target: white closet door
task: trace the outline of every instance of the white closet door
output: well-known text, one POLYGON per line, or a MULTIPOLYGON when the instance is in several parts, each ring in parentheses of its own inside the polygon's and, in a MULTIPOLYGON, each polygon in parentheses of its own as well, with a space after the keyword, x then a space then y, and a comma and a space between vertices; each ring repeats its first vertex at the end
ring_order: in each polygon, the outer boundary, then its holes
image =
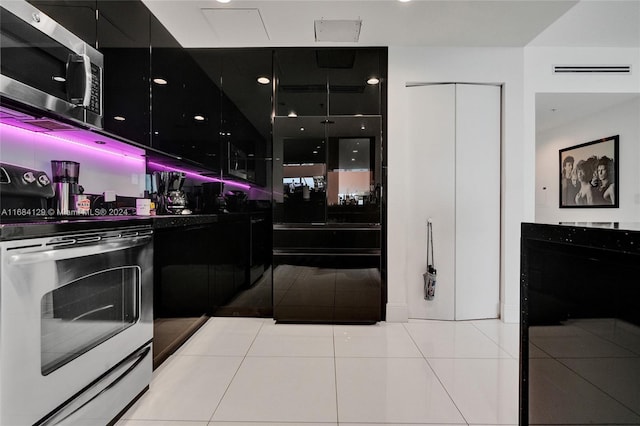
POLYGON ((409 174, 406 205, 409 220, 407 224, 408 230, 408 300, 410 318, 453 320, 455 301, 455 217, 454 213, 455 203, 455 85, 431 85, 408 88, 407 141, 410 145, 408 162, 406 170, 396 172, 409 174), (424 299, 422 274, 426 268, 426 220, 432 218, 434 231, 435 260, 438 275, 435 299, 428 301, 424 299))
POLYGON ((496 86, 456 84, 456 144, 455 165, 456 169, 455 226, 455 251, 456 273, 455 320, 494 318, 499 316, 500 202, 500 105, 501 89, 496 86))
POLYGON ((408 87, 407 141, 410 145, 406 171, 410 188, 407 189, 408 229, 409 236, 407 267, 409 317, 413 318, 451 320, 497 318, 499 306, 500 177, 500 87, 466 84, 443 84, 408 87), (438 275, 435 300, 426 301, 423 297, 423 285, 421 276, 426 266, 426 221, 432 218, 434 233, 435 259, 438 275))

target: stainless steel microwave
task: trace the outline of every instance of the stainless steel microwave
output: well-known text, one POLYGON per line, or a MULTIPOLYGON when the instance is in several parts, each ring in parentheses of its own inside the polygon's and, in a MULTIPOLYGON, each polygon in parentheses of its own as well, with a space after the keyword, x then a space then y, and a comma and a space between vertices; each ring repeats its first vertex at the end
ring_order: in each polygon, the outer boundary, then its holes
POLYGON ((68 119, 95 128, 103 129, 103 104, 102 100, 103 64, 104 60, 102 54, 32 5, 23 0, 2 1, 0 12, 0 96, 40 109, 53 112, 68 119))

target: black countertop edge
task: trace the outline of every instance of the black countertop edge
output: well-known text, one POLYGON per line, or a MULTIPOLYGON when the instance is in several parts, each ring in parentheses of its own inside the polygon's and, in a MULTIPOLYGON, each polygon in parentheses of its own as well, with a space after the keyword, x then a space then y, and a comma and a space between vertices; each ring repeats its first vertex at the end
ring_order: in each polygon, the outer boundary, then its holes
POLYGON ((84 218, 77 217, 69 218, 19 218, 15 220, 6 217, 0 224, 0 241, 42 237, 48 236, 125 227, 138 225, 151 227, 156 230, 179 227, 203 225, 215 223, 224 223, 248 220, 253 213, 241 213, 178 215, 136 216, 96 216, 84 218))
POLYGON ((640 223, 604 223, 600 222, 594 223, 581 222, 553 224, 543 223, 530 223, 522 222, 521 227, 521 237, 525 239, 595 248, 635 254, 640 254, 640 223))

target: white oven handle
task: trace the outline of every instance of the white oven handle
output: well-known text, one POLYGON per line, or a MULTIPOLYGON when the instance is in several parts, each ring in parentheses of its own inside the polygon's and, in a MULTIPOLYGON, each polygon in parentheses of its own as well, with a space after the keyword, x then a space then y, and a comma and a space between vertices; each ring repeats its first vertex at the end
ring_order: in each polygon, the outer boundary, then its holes
POLYGON ((151 235, 143 235, 132 237, 123 237, 105 240, 96 239, 97 244, 87 244, 75 245, 78 241, 70 240, 69 245, 61 245, 54 249, 47 247, 40 251, 18 252, 12 254, 8 256, 7 263, 10 265, 21 265, 63 260, 123 250, 146 244, 151 240, 151 235))

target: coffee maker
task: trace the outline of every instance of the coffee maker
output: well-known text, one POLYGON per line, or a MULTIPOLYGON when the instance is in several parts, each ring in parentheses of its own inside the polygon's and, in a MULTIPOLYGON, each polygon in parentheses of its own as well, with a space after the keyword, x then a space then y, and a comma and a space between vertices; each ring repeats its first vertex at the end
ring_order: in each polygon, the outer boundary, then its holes
POLYGON ((78 181, 80 164, 74 161, 60 160, 51 160, 52 172, 52 177, 55 194, 55 203, 54 207, 57 215, 69 215, 76 212, 75 203, 76 196, 81 193, 78 181))
POLYGON ((191 212, 187 207, 187 198, 182 188, 186 176, 184 172, 172 172, 164 171, 162 172, 154 172, 154 179, 157 179, 157 184, 158 188, 157 195, 158 206, 160 214, 188 214, 191 212))

